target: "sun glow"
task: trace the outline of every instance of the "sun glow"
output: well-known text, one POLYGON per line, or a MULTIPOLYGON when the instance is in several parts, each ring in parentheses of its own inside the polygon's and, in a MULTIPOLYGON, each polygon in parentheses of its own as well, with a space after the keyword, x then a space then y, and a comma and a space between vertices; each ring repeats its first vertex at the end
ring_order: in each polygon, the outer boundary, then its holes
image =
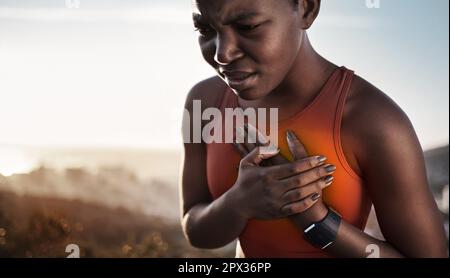
POLYGON ((14 174, 26 173, 31 171, 35 167, 35 162, 33 158, 28 155, 25 151, 16 148, 10 147, 0 147, 0 174, 4 176, 10 176, 14 174))

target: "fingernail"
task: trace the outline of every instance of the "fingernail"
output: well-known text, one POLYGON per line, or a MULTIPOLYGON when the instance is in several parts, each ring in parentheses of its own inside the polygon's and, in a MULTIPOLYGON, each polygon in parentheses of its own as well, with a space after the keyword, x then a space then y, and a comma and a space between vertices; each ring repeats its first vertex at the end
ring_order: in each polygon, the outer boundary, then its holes
POLYGON ((336 166, 332 165, 329 165, 325 167, 326 172, 328 173, 332 173, 336 171, 336 166))
POLYGON ((316 193, 312 195, 311 198, 314 202, 315 201, 319 199, 321 195, 318 193, 316 193))
POLYGON ((270 146, 262 147, 261 148, 261 152, 264 154, 275 154, 281 151, 280 150, 280 149, 273 146, 274 145, 268 145, 270 146))
POLYGON ((319 163, 322 163, 326 161, 328 159, 324 156, 318 156, 317 158, 319 163))
POLYGON ((332 184, 334 179, 334 177, 332 176, 328 176, 327 178, 326 176, 325 182, 326 186, 328 186, 332 184))
POLYGON ((258 140, 262 145, 266 145, 270 143, 270 141, 263 135, 259 132, 258 131, 257 137, 258 135, 258 140))
POLYGON ((287 136, 289 140, 295 140, 296 138, 295 134, 290 130, 287 131, 287 136))
POLYGON ((278 146, 272 145, 269 145, 265 146, 261 146, 261 153, 267 155, 277 154, 282 150, 277 147, 278 146))

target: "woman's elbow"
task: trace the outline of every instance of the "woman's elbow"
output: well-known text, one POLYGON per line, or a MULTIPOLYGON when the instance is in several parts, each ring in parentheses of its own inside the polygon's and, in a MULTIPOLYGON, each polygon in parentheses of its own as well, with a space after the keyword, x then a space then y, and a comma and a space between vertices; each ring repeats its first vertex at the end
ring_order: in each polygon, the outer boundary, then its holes
POLYGON ((225 246, 217 243, 211 238, 207 235, 203 234, 200 234, 192 230, 187 228, 183 225, 183 232, 186 239, 190 245, 196 248, 201 249, 216 249, 225 246))
POLYGON ((194 227, 196 226, 193 220, 191 214, 187 213, 183 216, 182 221, 182 227, 183 233, 186 239, 190 245, 196 248, 203 249, 214 249, 222 247, 223 246, 217 246, 211 239, 208 235, 203 233, 194 227))

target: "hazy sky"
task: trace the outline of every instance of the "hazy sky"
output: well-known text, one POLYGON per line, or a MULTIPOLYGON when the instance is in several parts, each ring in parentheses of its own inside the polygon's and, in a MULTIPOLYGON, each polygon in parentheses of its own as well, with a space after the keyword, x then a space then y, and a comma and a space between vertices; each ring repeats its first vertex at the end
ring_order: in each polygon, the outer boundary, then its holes
MULTIPOLYGON (((0 0, 0 144, 15 144, 61 146, 103 146, 176 148, 181 146, 179 130, 183 105, 187 91, 196 82, 214 74, 202 60, 190 19, 190 0, 121 0, 81 0, 79 9, 68 9, 64 0, 0 0)), ((406 111, 414 125, 424 148, 428 148, 449 143, 449 59, 448 0, 381 0, 379 9, 368 9, 365 0, 324 0, 320 16, 310 32, 312 43, 320 53, 334 62, 352 69, 384 91, 406 111)))

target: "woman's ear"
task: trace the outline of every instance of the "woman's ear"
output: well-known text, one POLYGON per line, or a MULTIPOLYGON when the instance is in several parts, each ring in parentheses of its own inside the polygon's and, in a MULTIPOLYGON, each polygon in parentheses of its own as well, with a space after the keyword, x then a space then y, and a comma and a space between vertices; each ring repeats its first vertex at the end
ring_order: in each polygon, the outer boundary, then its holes
POLYGON ((302 24, 301 28, 305 30, 309 29, 315 20, 319 13, 321 4, 321 0, 300 0, 298 8, 299 8, 302 16, 302 24))

